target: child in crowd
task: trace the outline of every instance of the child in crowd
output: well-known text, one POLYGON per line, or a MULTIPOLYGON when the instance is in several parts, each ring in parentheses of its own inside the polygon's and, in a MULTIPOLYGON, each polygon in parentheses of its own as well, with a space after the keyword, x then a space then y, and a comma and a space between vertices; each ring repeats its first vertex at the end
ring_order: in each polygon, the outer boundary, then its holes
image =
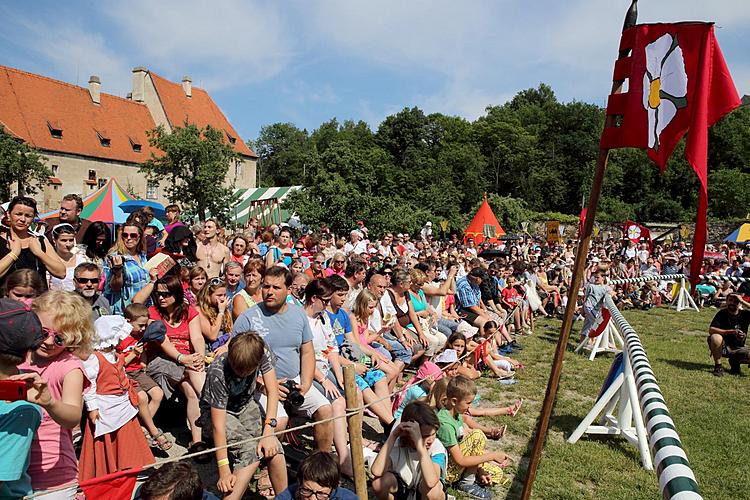
POLYGON ((199 292, 197 299, 201 330, 210 351, 215 351, 228 342, 233 326, 232 315, 230 311, 230 301, 227 297, 227 289, 226 282, 221 278, 211 278, 199 292))
POLYGON ((27 400, 20 399, 7 401, 0 397, 0 447, 3 451, 0 455, 0 498, 21 498, 32 493, 30 477, 27 473, 32 442, 42 420, 42 408, 28 401, 40 403, 51 400, 49 392, 37 374, 21 374, 17 368, 26 358, 31 350, 36 349, 45 339, 39 317, 18 301, 9 299, 0 299, 0 381, 11 379, 25 381, 27 385, 27 400))
POLYGON ((436 433, 440 426, 440 422, 434 411, 427 403, 420 401, 413 401, 404 408, 401 423, 394 428, 371 467, 371 472, 375 477, 372 486, 377 498, 386 500, 399 499, 425 498, 429 500, 442 500, 446 497, 442 481, 445 477, 447 461, 447 453, 445 447, 436 437, 436 433))
MULTIPOLYGON (((124 311, 124 316, 131 328, 130 334, 118 344, 117 351, 123 359, 124 368, 129 379, 134 383, 137 390, 139 418, 151 436, 151 445, 157 447, 163 451, 167 451, 172 447, 172 443, 154 423, 153 418, 156 414, 161 404, 164 394, 162 390, 146 372, 146 366, 141 357, 145 347, 141 340, 147 327, 149 316, 148 308, 141 304, 129 304, 124 311)), ((163 327, 163 322, 153 322, 147 329, 163 327)))
POLYGON ((76 353, 87 352, 94 334, 91 319, 91 306, 80 296, 65 291, 49 291, 34 300, 32 308, 40 319, 45 340, 19 367, 20 371, 37 373, 46 383, 52 398, 41 405, 43 410, 43 419, 32 445, 28 471, 34 492, 38 493, 54 488, 65 487, 55 492, 55 499, 74 499, 77 491, 78 465, 72 439, 72 429, 79 425, 83 408, 82 395, 89 385, 81 359, 76 353))
POLYGON ((154 471, 137 491, 135 496, 135 500, 219 500, 216 496, 205 490, 199 474, 188 461, 179 461, 165 464, 154 471))
POLYGON ((507 356, 500 354, 497 344, 497 324, 493 321, 488 321, 483 326, 481 336, 483 340, 475 350, 475 359, 476 365, 480 368, 485 367, 492 371, 498 378, 501 383, 508 385, 514 384, 518 381, 514 379, 514 371, 525 368, 521 363, 507 356))
POLYGON ((84 400, 89 413, 85 428, 79 467, 79 479, 83 481, 129 468, 135 468, 155 462, 136 417, 138 413, 138 395, 124 369, 124 358, 118 359, 115 347, 130 334, 132 327, 122 316, 109 315, 98 318, 94 324, 96 333, 93 345, 95 350, 84 362, 85 373, 91 385, 90 390, 84 394, 84 400))
POLYGON ((340 482, 340 474, 336 460, 332 454, 316 450, 300 462, 296 475, 297 483, 282 491, 275 499, 280 500, 314 499, 312 498, 335 500, 355 500, 359 498, 352 492, 339 486, 340 482))
POLYGON ((407 405, 413 401, 420 400, 426 400, 435 383, 443 378, 443 373, 435 363, 426 360, 419 368, 415 376, 411 378, 397 394, 393 402, 394 418, 398 420, 401 416, 404 409, 407 405))
POLYGON ((385 332, 373 332, 368 329, 369 320, 377 306, 378 300, 369 290, 365 289, 358 294, 350 317, 352 328, 356 335, 355 340, 363 352, 370 357, 377 368, 385 373, 388 380, 389 390, 394 390, 399 375, 404 367, 404 363, 400 361, 393 362, 389 351, 382 345, 376 342, 385 332))
POLYGON ((276 360, 261 337, 252 331, 236 334, 229 342, 227 351, 221 354, 208 366, 206 380, 200 401, 200 417, 197 422, 204 432, 212 436, 214 444, 218 448, 215 453, 219 476, 217 487, 229 499, 239 499, 243 496, 262 458, 268 466, 271 483, 276 493, 287 488, 286 463, 280 443, 273 434, 277 426, 277 411, 279 407, 279 389, 274 366, 276 360), (267 397, 267 411, 264 420, 261 408, 254 396, 258 376, 262 379, 267 397), (226 444, 263 436, 259 441, 247 443, 227 449, 226 444), (233 458, 230 464, 229 454, 233 458))
MULTIPOLYGON (((467 340, 463 333, 459 332, 455 332, 447 339, 446 348, 454 350, 459 360, 457 369, 459 374, 473 380, 480 378, 481 372, 474 368, 473 363, 473 356, 463 357, 467 352, 467 340)), ((476 348, 477 344, 475 342, 472 347, 476 348)))
POLYGON ((508 456, 501 452, 485 452, 486 437, 481 430, 466 431, 462 417, 472 404, 477 393, 474 382, 461 375, 452 379, 447 385, 445 407, 437 412, 440 425, 437 435, 448 451, 449 458, 446 479, 451 484, 456 483, 457 489, 475 498, 488 499, 492 497, 492 492, 484 487, 500 480, 503 471, 498 467, 507 464, 508 456), (493 460, 501 465, 492 464, 493 460))

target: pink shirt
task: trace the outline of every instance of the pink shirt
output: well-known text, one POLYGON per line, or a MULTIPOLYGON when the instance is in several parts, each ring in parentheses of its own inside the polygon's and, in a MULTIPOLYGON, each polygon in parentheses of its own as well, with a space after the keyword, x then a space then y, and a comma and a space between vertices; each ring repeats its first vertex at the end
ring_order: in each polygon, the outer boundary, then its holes
MULTIPOLYGON (((72 440, 72 430, 63 428, 48 415, 44 408, 42 422, 32 443, 28 472, 34 490, 43 490, 76 482, 78 475, 78 466, 72 440)), ((59 400, 62 396, 64 379, 67 374, 76 369, 81 370, 83 377, 84 393, 89 386, 89 382, 85 375, 82 360, 69 352, 65 351, 56 358, 49 362, 43 361, 28 361, 19 366, 20 371, 37 373, 48 382, 48 388, 53 398, 59 400)))
POLYGON ((326 268, 324 271, 326 277, 329 277, 335 274, 341 276, 341 277, 345 277, 345 273, 344 269, 338 272, 331 266, 331 267, 326 268))

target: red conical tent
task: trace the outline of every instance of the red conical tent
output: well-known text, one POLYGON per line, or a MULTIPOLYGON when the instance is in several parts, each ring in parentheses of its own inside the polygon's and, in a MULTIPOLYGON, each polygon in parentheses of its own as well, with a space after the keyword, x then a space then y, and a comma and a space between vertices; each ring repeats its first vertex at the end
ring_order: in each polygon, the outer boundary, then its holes
POLYGON ((483 202, 476 214, 464 232, 464 244, 471 237, 477 245, 485 240, 493 243, 498 241, 498 238, 506 234, 494 214, 488 202, 485 194, 483 202))

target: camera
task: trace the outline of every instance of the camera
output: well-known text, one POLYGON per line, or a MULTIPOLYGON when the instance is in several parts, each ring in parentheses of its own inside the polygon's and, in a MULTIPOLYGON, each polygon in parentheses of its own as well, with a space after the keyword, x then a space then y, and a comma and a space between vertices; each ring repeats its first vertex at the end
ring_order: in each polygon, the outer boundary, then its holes
POLYGON ((286 402, 292 410, 296 410, 300 408, 304 403, 305 398, 297 387, 296 381, 291 380, 287 380, 282 384, 288 391, 286 402))

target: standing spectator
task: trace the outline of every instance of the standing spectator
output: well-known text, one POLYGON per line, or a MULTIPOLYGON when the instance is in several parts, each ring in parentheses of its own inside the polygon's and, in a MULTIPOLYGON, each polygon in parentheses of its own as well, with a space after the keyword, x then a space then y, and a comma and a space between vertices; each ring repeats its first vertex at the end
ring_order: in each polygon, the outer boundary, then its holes
POLYGON ((86 260, 85 254, 76 247, 75 232, 73 226, 67 223, 61 223, 54 227, 51 232, 56 253, 60 257, 66 268, 66 273, 64 278, 59 278, 52 276, 49 277, 49 289, 55 290, 74 291, 74 269, 86 260))
POLYGON ((244 265, 242 265, 237 262, 231 261, 226 264, 225 269, 224 276, 226 284, 226 294, 228 302, 228 309, 231 314, 233 306, 232 303, 234 296, 242 290, 245 284, 242 282, 244 265))
POLYGON ((170 234, 173 229, 179 226, 184 226, 183 222, 180 221, 180 217, 181 211, 179 206, 175 204, 166 205, 165 209, 166 217, 168 221, 168 224, 164 226, 164 229, 167 234, 170 234))
POLYGON ((84 207, 82 199, 78 194, 66 194, 62 199, 60 203, 59 215, 56 217, 52 217, 45 220, 47 227, 46 234, 47 238, 51 239, 51 232, 53 227, 61 223, 66 223, 71 224, 74 228, 77 242, 82 244, 84 235, 91 223, 89 220, 80 218, 80 215, 84 207))
MULTIPOLYGON (((32 493, 31 481, 27 471, 32 443, 42 420, 42 412, 41 407, 24 400, 10 401, 0 400, 0 447, 3 451, 0 457, 0 498, 21 498, 32 493)), ((0 299, 0 381, 11 379, 26 381, 28 385, 27 399, 36 402, 48 401, 51 397, 45 381, 34 374, 20 374, 18 366, 22 364, 32 350, 36 349, 44 340, 42 326, 36 314, 16 301, 8 299, 0 299)))
POLYGON ((247 254, 248 247, 249 243, 247 239, 242 235, 235 235, 231 243, 231 253, 230 260, 234 262, 239 263, 241 267, 245 265, 250 257, 247 254))
POLYGON ((142 226, 132 223, 126 223, 121 229, 118 239, 105 260, 103 271, 105 283, 104 288, 104 295, 111 305, 113 314, 122 314, 125 308, 130 304, 137 293, 148 284, 150 279, 148 271, 144 267, 147 261, 146 252, 146 243, 142 226))
POLYGON ((21 371, 32 372, 39 376, 33 386, 38 387, 46 382, 51 397, 36 402, 42 406, 44 413, 42 423, 34 439, 29 468, 34 493, 40 493, 50 489, 65 487, 55 492, 55 499, 75 499, 77 490, 78 466, 72 438, 72 429, 79 425, 83 408, 82 395, 89 385, 84 373, 83 363, 76 353, 87 353, 94 333, 90 308, 82 298, 74 294, 61 291, 49 291, 33 301, 33 308, 41 322, 45 340, 19 368, 21 371))
POLYGON ((107 253, 112 245, 112 234, 110 228, 103 222, 96 221, 90 224, 83 236, 82 241, 80 246, 85 250, 85 255, 88 260, 95 263, 102 269, 107 253))
POLYGON ((36 235, 30 231, 30 226, 37 214, 36 201, 29 197, 17 196, 10 201, 7 213, 9 221, 9 227, 7 233, 0 237, 0 284, 4 283, 6 275, 18 269, 32 269, 38 273, 43 282, 44 289, 47 289, 47 272, 59 278, 64 278, 66 270, 65 265, 55 252, 53 247, 45 237, 36 235))
MULTIPOLYGON (((302 308, 287 303, 288 288, 291 283, 291 275, 288 270, 280 266, 274 266, 265 273, 262 290, 263 301, 242 313, 235 322, 233 335, 250 330, 256 331, 265 341, 277 358, 276 370, 281 382, 292 381, 304 396, 304 403, 297 409, 318 422, 329 419, 332 415, 332 409, 330 403, 312 384, 315 367, 315 355, 309 322, 302 308)), ((333 426, 330 421, 314 426, 314 434, 317 447, 324 452, 330 450, 333 440, 333 426)), ((281 384, 281 399, 285 401, 289 390, 281 384)), ((262 404, 266 405, 262 397, 262 404)))
POLYGON ((347 255, 353 254, 360 255, 366 252, 367 249, 366 244, 363 240, 363 236, 361 232, 355 229, 350 232, 350 239, 344 246, 344 253, 347 255))
POLYGON ((203 224, 201 239, 197 246, 196 255, 199 266, 204 268, 209 278, 218 277, 223 270, 224 264, 230 260, 230 253, 228 248, 218 240, 219 228, 218 222, 214 219, 207 219, 203 224))
POLYGON ((74 280, 75 291, 87 301, 91 305, 92 311, 92 322, 102 316, 111 314, 111 308, 109 303, 105 297, 98 292, 101 276, 101 272, 99 268, 96 264, 89 262, 84 262, 75 267, 74 273, 74 280))
POLYGON ((429 241, 432 236, 432 223, 431 221, 427 221, 425 225, 422 229, 420 233, 420 238, 421 236, 422 241, 429 241))

